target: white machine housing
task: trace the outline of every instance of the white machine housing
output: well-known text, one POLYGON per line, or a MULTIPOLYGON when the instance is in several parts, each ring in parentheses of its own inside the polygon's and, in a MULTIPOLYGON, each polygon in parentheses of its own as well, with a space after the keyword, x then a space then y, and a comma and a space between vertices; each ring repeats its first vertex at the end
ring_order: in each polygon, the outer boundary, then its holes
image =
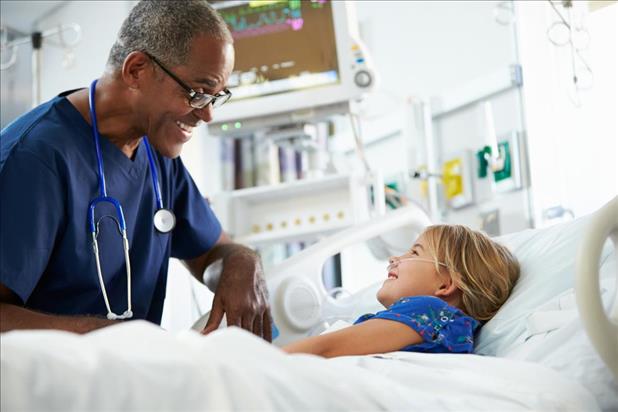
POLYGON ((296 241, 311 241, 316 240, 340 230, 369 220, 371 216, 384 214, 384 187, 382 175, 378 173, 373 173, 367 176, 359 175, 330 175, 324 177, 250 188, 227 192, 221 192, 212 197, 212 206, 223 226, 236 242, 256 247, 274 243, 282 243, 296 241))

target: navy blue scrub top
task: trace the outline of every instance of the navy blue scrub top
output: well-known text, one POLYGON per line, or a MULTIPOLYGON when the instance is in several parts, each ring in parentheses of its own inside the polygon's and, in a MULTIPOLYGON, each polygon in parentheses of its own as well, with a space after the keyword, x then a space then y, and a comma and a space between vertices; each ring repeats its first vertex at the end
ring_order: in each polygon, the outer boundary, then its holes
MULTIPOLYGON (((89 203, 99 192, 96 156, 91 127, 67 98, 61 95, 25 114, 2 130, 0 138, 0 282, 17 294, 28 308, 55 314, 105 316, 107 312, 98 279, 87 217, 89 203)), ((140 144, 132 161, 105 137, 100 139, 108 195, 117 198, 123 207, 130 247, 133 318, 160 323, 165 294, 169 256, 187 260, 201 255, 215 244, 221 233, 221 226, 180 159, 169 159, 155 153, 155 163, 158 168, 163 204, 174 211, 177 221, 175 229, 169 234, 158 233, 153 225, 153 215, 156 210, 156 200, 150 174, 148 159, 144 143, 140 144)), ((103 275, 112 311, 121 314, 127 307, 127 284, 122 241, 113 219, 104 215, 116 216, 110 204, 102 204, 96 208, 95 220, 100 222, 99 248, 103 275)))

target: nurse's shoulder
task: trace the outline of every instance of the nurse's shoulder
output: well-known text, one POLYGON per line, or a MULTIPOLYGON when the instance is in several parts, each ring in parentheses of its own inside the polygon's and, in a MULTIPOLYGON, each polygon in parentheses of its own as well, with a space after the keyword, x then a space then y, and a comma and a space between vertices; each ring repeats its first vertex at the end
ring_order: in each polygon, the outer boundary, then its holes
POLYGON ((67 155, 67 150, 75 145, 75 134, 84 127, 85 121, 71 112, 72 106, 65 97, 58 96, 38 106, 14 120, 1 131, 0 144, 0 173, 10 157, 19 157, 25 153, 29 157, 33 156, 49 167, 53 167, 56 160, 67 155))

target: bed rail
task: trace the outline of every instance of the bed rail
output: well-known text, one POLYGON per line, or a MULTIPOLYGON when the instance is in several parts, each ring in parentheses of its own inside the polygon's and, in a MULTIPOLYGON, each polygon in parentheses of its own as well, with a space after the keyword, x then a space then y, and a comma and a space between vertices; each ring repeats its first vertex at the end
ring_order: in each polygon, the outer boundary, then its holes
POLYGON ((602 208, 593 214, 589 226, 583 236, 576 260, 576 276, 575 283, 576 301, 584 327, 593 345, 616 379, 618 379, 618 270, 616 274, 617 284, 612 303, 607 314, 604 308, 601 298, 599 282, 599 263, 604 243, 608 237, 612 240, 616 256, 618 257, 618 195, 602 208))

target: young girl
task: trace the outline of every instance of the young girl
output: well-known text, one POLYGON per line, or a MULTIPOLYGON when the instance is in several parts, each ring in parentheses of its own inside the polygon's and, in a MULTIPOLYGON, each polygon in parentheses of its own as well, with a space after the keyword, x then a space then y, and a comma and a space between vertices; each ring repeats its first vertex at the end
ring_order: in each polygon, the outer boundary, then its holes
POLYGON ((401 257, 390 257, 387 278, 377 294, 378 301, 387 309, 378 313, 364 315, 357 320, 354 325, 338 331, 308 338, 290 344, 282 348, 289 353, 311 353, 326 357, 405 351, 441 353, 470 353, 473 349, 473 336, 481 323, 491 319, 508 297, 519 275, 519 264, 507 248, 496 243, 484 234, 459 225, 435 225, 427 228, 408 252, 401 257))

